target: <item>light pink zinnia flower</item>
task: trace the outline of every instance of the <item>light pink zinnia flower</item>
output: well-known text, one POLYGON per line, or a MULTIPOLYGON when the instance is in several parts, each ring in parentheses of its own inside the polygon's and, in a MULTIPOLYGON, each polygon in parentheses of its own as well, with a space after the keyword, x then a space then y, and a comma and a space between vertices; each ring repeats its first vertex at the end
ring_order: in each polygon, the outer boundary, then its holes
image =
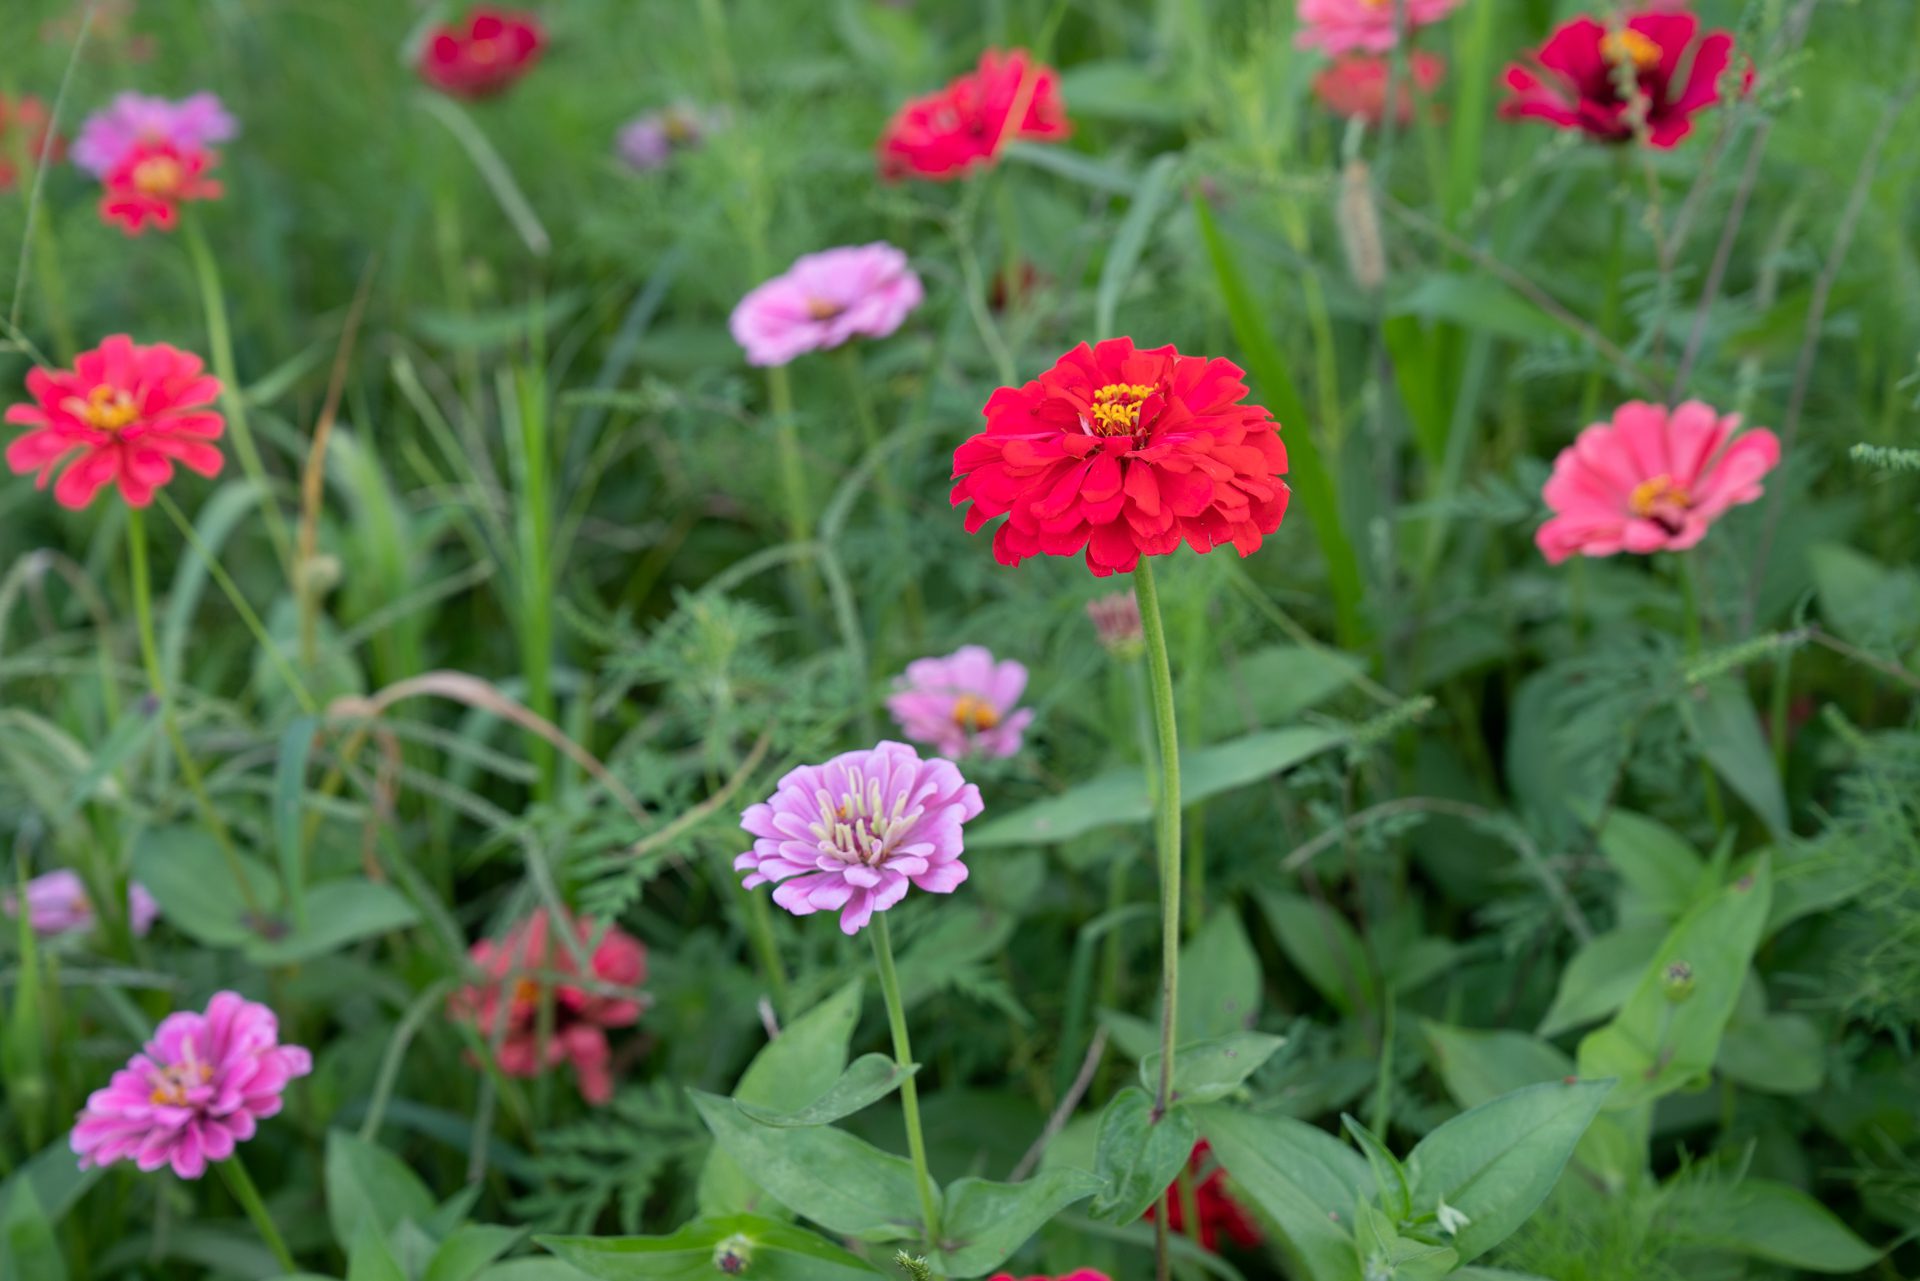
POLYGON ((143 1172, 169 1165, 180 1178, 199 1179, 209 1162, 230 1158, 237 1144, 253 1137, 259 1120, 278 1114, 288 1081, 311 1072, 311 1056, 305 1048, 279 1044, 276 1016, 266 1006, 248 1001, 235 992, 223 991, 213 997, 205 1013, 176 1012, 161 1022, 152 1040, 102 1089, 92 1092, 71 1133, 70 1144, 84 1168, 131 1159, 143 1172))
POLYGON ((140 144, 169 144, 184 152, 203 152, 237 134, 237 124, 214 93, 202 92, 178 101, 129 92, 118 95, 109 106, 96 112, 85 121, 71 151, 74 164, 102 180, 124 160, 140 144))
MULTIPOLYGON (((72 869, 57 869, 27 882, 24 895, 29 925, 37 935, 51 936, 89 931, 96 921, 83 879, 72 869)), ((128 890, 128 907, 132 932, 143 938, 150 930, 159 913, 158 904, 144 887, 130 882, 128 890)), ((17 916, 19 909, 17 896, 10 892, 0 897, 0 906, 8 916, 17 916)))
POLYGON ((735 859, 735 870, 746 872, 745 888, 776 881, 773 900, 797 916, 839 909, 842 933, 852 935, 867 925, 875 911, 888 910, 904 897, 910 885, 932 893, 950 893, 966 880, 961 826, 984 808, 977 787, 966 782, 951 760, 923 760, 906 744, 884 741, 870 749, 847 752, 819 765, 800 766, 782 778, 773 797, 744 811, 742 827, 756 838, 753 848, 735 859))
POLYGON ((949 656, 924 658, 910 662, 887 703, 906 738, 932 746, 943 755, 956 758, 976 754, 1005 758, 1019 751, 1023 732, 1032 719, 1033 711, 1014 707, 1027 684, 1028 668, 1013 659, 997 663, 990 651, 980 646, 965 646, 949 656))
POLYGON ((865 245, 836 248, 800 257, 785 274, 764 282, 745 295, 730 316, 730 331, 745 351, 750 365, 780 366, 807 352, 840 346, 854 336, 883 337, 895 331, 923 298, 922 283, 909 266, 905 252, 883 241, 865 245))
POLYGON ((1542 496, 1555 514, 1537 531, 1536 544, 1552 564, 1577 554, 1603 558, 1623 550, 1637 554, 1683 550, 1698 544, 1714 521, 1732 507, 1759 499, 1763 491, 1759 480, 1779 463, 1780 445, 1774 433, 1762 427, 1739 435, 1739 415, 1723 415, 1700 401, 1688 401, 1670 412, 1662 406, 1636 401, 1618 407, 1611 422, 1590 425, 1558 457, 1542 496))
MULTIPOLYGON (((1297 0, 1297 16, 1301 25, 1294 41, 1300 48, 1319 48, 1331 56, 1355 50, 1378 53, 1392 49, 1396 42, 1396 0, 1297 0)), ((1463 0, 1405 0, 1405 23, 1409 30, 1444 19, 1459 5, 1463 0)))

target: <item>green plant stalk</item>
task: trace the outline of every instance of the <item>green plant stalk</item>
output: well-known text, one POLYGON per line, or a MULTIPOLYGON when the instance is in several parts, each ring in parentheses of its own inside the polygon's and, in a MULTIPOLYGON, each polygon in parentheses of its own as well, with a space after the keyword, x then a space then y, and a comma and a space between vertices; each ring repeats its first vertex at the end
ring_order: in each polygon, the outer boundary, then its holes
MULTIPOLYGON (((500 394, 514 397, 517 455, 515 477, 520 500, 516 517, 517 573, 520 601, 517 618, 530 709, 549 722, 557 721, 552 678, 555 655, 552 603, 557 595, 553 574, 554 546, 547 411, 544 396, 528 374, 518 372, 500 394)), ((551 744, 535 734, 528 743, 538 772, 534 794, 541 800, 552 800, 558 785, 558 758, 551 744)))
MULTIPOLYGON (((1678 576, 1684 604, 1686 650, 1689 658, 1698 658, 1703 649, 1703 633, 1693 559, 1683 553, 1676 558, 1679 562, 1678 576)), ((1699 760, 1709 816, 1716 831, 1724 831, 1726 824, 1726 815, 1716 775, 1710 762, 1702 752, 1699 760)))
POLYGON ((51 223, 45 220, 37 220, 34 229, 34 252, 39 264, 41 295, 46 307, 48 323, 54 334, 55 352, 63 364, 70 363, 79 350, 72 324, 64 273, 61 267, 56 234, 51 223))
POLYGON ((171 745, 182 776, 223 853, 243 902, 256 917, 264 915, 247 877, 232 838, 206 790, 204 779, 180 732, 159 657, 153 618, 151 583, 143 509, 127 507, 127 540, 137 628, 143 662, 159 708, 163 729, 171 745))
POLYGON ((795 544, 807 542, 811 534, 810 503, 802 453, 794 417, 794 405, 790 379, 785 366, 772 366, 767 371, 770 408, 773 417, 788 538, 795 544))
MULTIPOLYGON (((841 357, 864 449, 869 455, 882 447, 883 436, 863 372, 861 358, 856 348, 850 344, 841 349, 841 357)), ((890 537, 897 546, 908 546, 909 533, 906 509, 894 476, 894 458, 888 457, 880 465, 876 480, 882 510, 890 528, 890 537)), ((911 647, 917 651, 925 631, 923 603, 918 578, 910 578, 903 589, 901 600, 911 647)))
POLYGON ((750 938, 766 977, 776 1011, 784 1016, 790 1012, 788 979, 773 933, 771 915, 765 899, 761 895, 739 888, 738 881, 733 881, 735 888, 745 902, 745 911, 750 938))
POLYGON ((1155 1096, 1154 1118, 1164 1115, 1170 1103, 1177 1019, 1178 973, 1181 932, 1181 851, 1180 768, 1175 703, 1165 631, 1150 558, 1142 558, 1132 577, 1143 623, 1160 778, 1155 802, 1157 847, 1160 876, 1162 943, 1162 997, 1160 1039, 1161 1061, 1155 1096))
POLYGON ((237 1151, 218 1165, 228 1188, 252 1222, 284 1273, 291 1275, 299 1270, 285 1241, 270 1216, 256 1186, 247 1172, 237 1151))
MULTIPOLYGON (((1612 340, 1619 325, 1619 313, 1621 301, 1621 277, 1624 266, 1625 234, 1625 200, 1612 198, 1610 204, 1608 249, 1605 268, 1606 274, 1600 315, 1596 326, 1599 333, 1612 340)), ((1590 371, 1584 383, 1580 404, 1579 423, 1586 424, 1594 420, 1608 370, 1603 362, 1590 371)), ((1611 198, 1621 196, 1617 188, 1626 181, 1624 152, 1611 198)))
MULTIPOLYGON (((929 1169, 919 1110, 916 1083, 912 1075, 903 1075, 900 1092, 910 1154, 914 1168, 925 1228, 925 1241, 931 1252, 941 1250, 939 1198, 929 1169)), ((871 925, 871 937, 892 1035, 896 1064, 904 1074, 914 1065, 886 913, 874 913, 871 925)))

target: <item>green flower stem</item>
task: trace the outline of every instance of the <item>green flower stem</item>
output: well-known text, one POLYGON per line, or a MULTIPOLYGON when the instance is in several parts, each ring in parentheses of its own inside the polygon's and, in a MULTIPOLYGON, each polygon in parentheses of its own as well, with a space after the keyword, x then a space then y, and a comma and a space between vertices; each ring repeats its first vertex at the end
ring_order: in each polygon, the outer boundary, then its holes
POLYGON ((285 1241, 268 1213, 260 1194, 237 1153, 218 1165, 227 1186, 253 1223, 284 1273, 293 1274, 300 1271, 285 1241))
MULTIPOLYGON (((852 343, 841 348, 841 359, 864 448, 869 456, 883 449, 884 439, 868 388, 859 352, 852 343)), ((906 507, 894 476, 894 458, 888 457, 880 462, 875 480, 881 507, 889 526, 889 537, 899 546, 910 545, 906 507)), ((925 631, 923 602, 917 577, 908 580, 902 591, 901 600, 910 642, 917 650, 925 631)))
POLYGON ((1160 771, 1160 787, 1155 799, 1157 847, 1161 881, 1162 959, 1161 1057, 1154 1109, 1155 1119, 1165 1114, 1170 1102, 1177 1018, 1178 969, 1181 934, 1181 786, 1175 706, 1166 637, 1150 559, 1143 557, 1133 575, 1143 626, 1160 771))
POLYGON ((774 936, 770 912, 764 897, 757 893, 740 889, 737 879, 729 878, 744 901, 744 908, 751 941, 765 975, 775 1009, 783 1016, 790 1013, 788 978, 774 936))
MULTIPOLYGON (((939 1198, 928 1166, 914 1076, 905 1075, 900 1090, 910 1154, 915 1171, 926 1234, 926 1244, 931 1251, 939 1251, 941 1238, 939 1198)), ((870 924, 871 936, 891 1029, 896 1062, 904 1074, 913 1066, 913 1060, 886 913, 875 913, 870 924)))
MULTIPOLYGON (((1683 599, 1686 645, 1688 658, 1698 658, 1704 649, 1703 632, 1693 558, 1685 554, 1676 556, 1678 563, 1678 577, 1683 599)), ((1708 813, 1715 831, 1723 831, 1726 825, 1725 811, 1716 775, 1709 761, 1702 755, 1699 761, 1705 791, 1708 813)), ((1687 724, 1692 725, 1691 710, 1683 705, 1682 711, 1687 724)))
POLYGON ((767 370, 770 409, 773 416, 788 535, 795 544, 807 542, 811 534, 811 519, 804 464, 794 417, 794 405, 790 379, 786 367, 775 365, 767 370))

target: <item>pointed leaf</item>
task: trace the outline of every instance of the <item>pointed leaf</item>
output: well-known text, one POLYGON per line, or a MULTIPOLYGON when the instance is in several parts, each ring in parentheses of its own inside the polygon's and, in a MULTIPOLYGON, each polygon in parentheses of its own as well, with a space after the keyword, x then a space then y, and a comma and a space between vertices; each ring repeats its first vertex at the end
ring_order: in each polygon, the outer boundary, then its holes
POLYGON ((891 1093, 918 1070, 918 1065, 910 1065, 903 1071, 891 1057, 873 1052, 856 1060, 827 1091, 801 1108, 785 1110, 738 1102, 739 1111, 762 1124, 778 1127, 795 1127, 825 1125, 859 1111, 891 1093))
POLYGON ((1156 1123, 1153 1118, 1153 1099, 1145 1090, 1129 1087, 1118 1092, 1102 1112, 1096 1145, 1095 1172, 1101 1184, 1090 1208, 1096 1218, 1123 1224, 1135 1222, 1153 1205, 1186 1165, 1199 1136, 1187 1110, 1175 1107, 1156 1123))
POLYGON ((1018 1185, 971 1178, 959 1179, 946 1190, 942 1215, 943 1246, 933 1261, 936 1273, 963 1277, 978 1276, 991 1272, 1064 1208, 1090 1195, 1099 1185, 1099 1180, 1086 1171, 1067 1168, 1049 1169, 1018 1185))
POLYGON ((1359 1281, 1361 1274, 1352 1231, 1357 1205, 1371 1196, 1373 1179, 1364 1159, 1331 1135, 1294 1118, 1252 1114, 1217 1103, 1193 1109, 1202 1133, 1233 1182, 1234 1192, 1255 1202, 1281 1233, 1279 1244, 1297 1272, 1318 1281, 1359 1281))
POLYGON ((696 1281, 721 1276, 714 1260, 723 1243, 740 1237, 730 1248, 748 1259, 746 1275, 771 1281, 856 1281, 876 1275, 873 1266, 813 1232, 778 1220, 745 1214, 698 1219, 665 1236, 605 1237, 568 1236, 539 1238, 539 1244, 595 1281, 696 1281))
MULTIPOLYGON (((1212 1102, 1232 1093, 1286 1043, 1283 1037, 1248 1030, 1188 1043, 1176 1047, 1172 1087, 1175 1102, 1190 1104, 1212 1102)), ((1144 1088, 1150 1091, 1157 1089, 1161 1056, 1156 1050, 1140 1061, 1140 1079, 1144 1088)))
POLYGON ((370 1226, 381 1243, 401 1221, 423 1222, 434 1212, 434 1198, 419 1178, 395 1155, 344 1130, 329 1131, 325 1160, 325 1181, 329 1221, 337 1243, 357 1243, 363 1228, 370 1226))

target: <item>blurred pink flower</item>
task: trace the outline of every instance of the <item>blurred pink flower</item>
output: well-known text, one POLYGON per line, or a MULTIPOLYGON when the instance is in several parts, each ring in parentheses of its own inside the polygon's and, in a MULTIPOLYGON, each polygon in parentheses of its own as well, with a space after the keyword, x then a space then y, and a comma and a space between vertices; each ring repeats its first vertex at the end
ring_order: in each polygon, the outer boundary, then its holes
POLYGON ((840 346, 854 336, 883 337, 894 332, 923 298, 922 283, 909 266, 904 252, 883 241, 860 246, 840 247, 800 257, 785 274, 764 282, 744 296, 733 312, 729 323, 734 338, 745 349, 750 365, 783 366, 805 352, 840 346))
MULTIPOLYGON (((36 934, 48 936, 87 932, 94 927, 95 917, 82 877, 72 869, 57 869, 27 882, 24 895, 29 924, 36 934)), ((158 905, 145 888, 137 883, 129 883, 128 906, 132 932, 143 938, 150 930, 159 913, 158 905)), ((9 916, 18 916, 18 897, 10 892, 0 897, 0 908, 9 916)))
POLYGON ((1700 401, 1689 401, 1671 410, 1637 400, 1618 407, 1611 422, 1590 425, 1558 456, 1542 497, 1555 514, 1537 531, 1536 544, 1552 564, 1577 554, 1603 558, 1624 550, 1637 554, 1683 550, 1699 543, 1712 523, 1733 506, 1752 502, 1762 495, 1761 479, 1779 463, 1780 445, 1774 433, 1761 427, 1739 435, 1739 415, 1723 415, 1700 401))
MULTIPOLYGON (((1397 0, 1297 0, 1296 11, 1300 26, 1294 41, 1300 48, 1319 48, 1331 56, 1355 50, 1379 53, 1395 47, 1397 0)), ((1464 0, 1405 0, 1405 22, 1409 30, 1446 18, 1464 0)))
POLYGON ((204 92, 176 101, 129 92, 118 95, 109 106, 96 112, 85 121, 71 151, 74 164, 103 181, 140 144, 168 144, 184 152, 199 153, 236 135, 238 125, 214 93, 204 92))
POLYGON ((1445 62, 1440 56, 1417 50, 1407 61, 1412 86, 1404 80, 1396 83, 1391 59, 1380 55, 1350 54, 1337 58, 1315 76, 1311 87, 1326 108, 1339 115, 1379 124, 1386 118, 1389 86, 1393 87, 1393 119, 1400 124, 1411 124, 1415 118, 1416 102, 1427 103, 1445 75, 1445 62))
POLYGON ((1122 658, 1138 657, 1144 646, 1143 622, 1136 597, 1130 589, 1103 596, 1087 602, 1086 611, 1095 629, 1099 642, 1109 653, 1122 658))
POLYGON ((979 792, 948 759, 923 760, 906 744, 884 741, 871 749, 846 752, 820 765, 803 765, 783 776, 773 797, 744 811, 742 827, 756 839, 751 850, 736 857, 734 868, 745 873, 745 888, 775 881, 774 901, 797 916, 839 909, 841 930, 850 936, 866 926, 875 912, 890 909, 905 896, 910 885, 931 893, 950 893, 966 880, 961 826, 983 810, 979 792))
POLYGON ((1033 718, 1032 710, 1014 708, 1028 681, 1028 669, 1016 660, 996 662, 991 652, 981 646, 965 646, 949 656, 924 658, 910 662, 886 703, 907 739, 930 745, 943 756, 958 758, 974 754, 1004 758, 1019 752, 1023 731, 1033 718))
POLYGON ((143 1172, 169 1165, 180 1178, 199 1179, 208 1164, 231 1157, 237 1144, 254 1136, 258 1121, 279 1113, 288 1081, 311 1072, 311 1055, 303 1048, 279 1043, 276 1016, 266 1006, 248 1001, 235 992, 223 991, 214 996, 205 1013, 177 1012, 163 1020, 151 1041, 102 1089, 92 1092, 71 1133, 70 1143, 83 1168, 131 1159, 143 1172))
POLYGON ((663 168, 676 152, 698 147, 717 124, 717 119, 685 104, 676 104, 640 115, 621 128, 617 136, 616 149, 621 159, 631 168, 643 172, 663 168))

